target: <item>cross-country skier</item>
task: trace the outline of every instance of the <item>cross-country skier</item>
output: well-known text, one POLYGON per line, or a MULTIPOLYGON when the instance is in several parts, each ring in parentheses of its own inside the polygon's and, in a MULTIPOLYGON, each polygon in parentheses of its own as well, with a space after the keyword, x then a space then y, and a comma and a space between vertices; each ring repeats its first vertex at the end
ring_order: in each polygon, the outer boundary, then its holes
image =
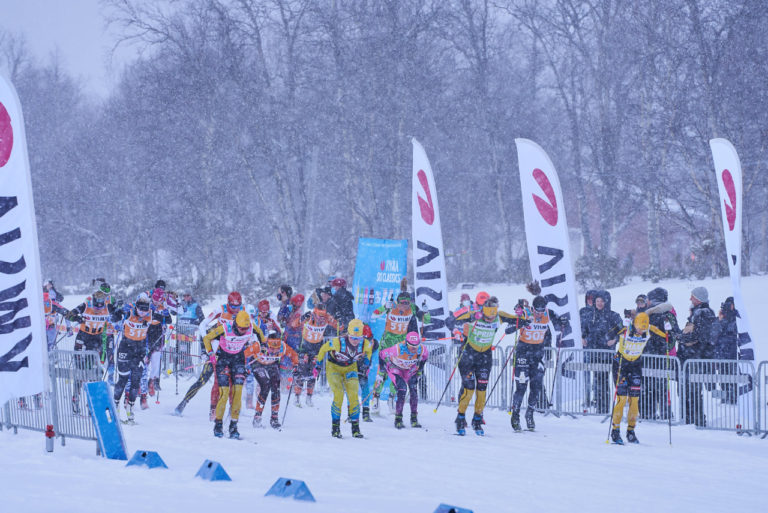
POLYGON ((514 357, 514 392, 512 400, 512 413, 511 424, 513 429, 517 432, 521 431, 520 420, 520 410, 525 393, 528 388, 528 402, 525 417, 527 429, 531 430, 535 429, 535 423, 533 419, 535 408, 543 389, 544 365, 543 361, 544 347, 551 344, 553 323, 559 323, 558 318, 555 313, 547 308, 547 300, 540 295, 541 289, 537 281, 527 285, 527 289, 535 296, 532 302, 532 309, 526 311, 525 317, 526 323, 521 329, 514 357))
POLYGON ((278 330, 272 329, 267 332, 267 342, 258 346, 252 346, 246 350, 246 356, 259 387, 259 393, 257 399, 253 421, 253 427, 260 427, 262 415, 266 402, 268 394, 271 394, 271 410, 270 423, 271 427, 276 429, 280 427, 278 419, 280 403, 280 363, 284 356, 289 356, 295 370, 298 364, 298 355, 293 349, 282 341, 278 330))
POLYGON ((229 438, 239 438, 237 427, 241 405, 242 388, 245 378, 245 350, 249 345, 260 346, 264 341, 264 335, 258 327, 254 325, 246 311, 240 311, 237 315, 234 322, 219 323, 211 331, 207 333, 203 340, 208 358, 217 368, 216 376, 219 386, 220 394, 215 413, 214 436, 223 437, 223 419, 229 397, 230 386, 234 388, 234 396, 230 411, 229 438), (213 340, 218 340, 219 345, 218 349, 214 355, 212 345, 213 340))
MULTIPOLYGON (((233 291, 228 294, 227 303, 215 309, 199 326, 199 338, 202 348, 202 355, 205 359, 205 347, 202 341, 209 328, 211 329, 220 323, 224 323, 233 321, 236 314, 243 309, 241 293, 233 291)), ((188 403, 215 373, 215 365, 206 359, 199 377, 190 387, 182 400, 176 408, 174 414, 180 416, 188 403)), ((211 391, 211 402, 209 419, 213 421, 215 417, 215 410, 219 396, 217 380, 214 380, 214 384, 211 391)))
POLYGON ((146 392, 142 387, 140 400, 141 408, 144 409, 148 408, 147 399, 147 393, 151 396, 155 396, 155 391, 160 389, 159 377, 162 353, 165 342, 165 333, 166 327, 172 323, 171 314, 168 307, 166 294, 161 288, 157 288, 152 292, 150 309, 152 313, 150 325, 147 335, 147 340, 149 359, 149 364, 144 373, 148 376, 148 386, 146 392))
POLYGON ((639 443, 634 430, 636 425, 639 411, 639 401, 642 385, 642 355, 650 338, 651 332, 660 337, 665 338, 665 332, 650 324, 648 315, 644 311, 635 315, 634 320, 626 319, 624 329, 621 329, 617 353, 613 356, 612 371, 617 400, 613 406, 611 438, 614 444, 623 444, 620 434, 620 426, 625 405, 629 402, 629 411, 627 417, 627 429, 626 433, 627 441, 631 443, 639 443))
POLYGON ((113 322, 123 321, 123 335, 118 346, 116 367, 118 376, 114 389, 114 397, 115 403, 119 409, 121 397, 130 379, 130 389, 125 393, 126 399, 125 408, 128 422, 133 422, 134 418, 133 406, 138 395, 141 376, 147 354, 146 339, 151 320, 150 301, 146 293, 141 293, 133 305, 125 305, 121 311, 117 311, 112 317, 113 322))
POLYGON ((473 396, 475 396, 474 413, 472 420, 472 426, 477 434, 483 435, 483 415, 490 372, 492 365, 492 353, 491 348, 497 331, 503 323, 507 323, 506 333, 512 333, 517 329, 521 322, 518 317, 498 310, 499 302, 494 295, 484 301, 480 312, 476 314, 468 312, 456 321, 463 322, 463 336, 465 341, 458 365, 458 369, 462 379, 457 416, 455 420, 457 432, 461 435, 465 434, 466 424, 465 413, 473 396))
POLYGON ((363 438, 359 425, 359 418, 360 410, 358 392, 358 361, 371 360, 371 346, 369 341, 364 338, 364 323, 358 319, 353 319, 349 323, 346 335, 332 338, 323 344, 318 353, 313 374, 315 378, 321 370, 323 361, 327 354, 326 371, 327 379, 333 394, 333 401, 331 406, 332 428, 332 436, 341 438, 340 425, 341 409, 345 392, 347 396, 349 418, 353 437, 363 438))
POLYGON ((294 380, 295 406, 301 407, 300 397, 302 389, 306 384, 306 406, 313 406, 312 397, 317 375, 313 372, 318 354, 324 341, 325 333, 329 326, 333 329, 338 329, 338 322, 327 314, 324 304, 320 303, 316 305, 312 311, 305 314, 302 319, 302 339, 299 349, 299 367, 297 375, 294 380))
MULTIPOLYGON (((360 386, 360 390, 363 398, 362 403, 362 417, 364 422, 372 422, 370 415, 370 397, 372 393, 369 376, 371 365, 371 361, 361 361, 358 361, 358 379, 360 386)), ((365 323, 363 331, 363 335, 366 340, 371 346, 372 355, 379 349, 379 343, 373 336, 370 326, 365 323)))
MULTIPOLYGON (((56 341, 58 334, 58 325, 56 321, 57 315, 62 315, 65 319, 68 314, 70 312, 57 301, 53 299, 50 292, 44 292, 43 296, 44 300, 44 305, 46 328, 47 346, 49 351, 55 349, 56 341)), ((72 336, 72 330, 69 324, 69 321, 65 321, 68 336, 72 336)))
MULTIPOLYGON (((418 396, 417 385, 419 377, 428 358, 428 349, 423 345, 417 332, 412 331, 407 333, 405 341, 381 351, 379 360, 384 363, 385 371, 396 388, 397 394, 394 425, 398 430, 405 427, 402 419, 406 392, 410 393, 409 398, 411 415, 410 420, 411 426, 415 428, 421 428, 418 419, 418 396)), ((379 376, 375 389, 379 389, 383 381, 379 376)))

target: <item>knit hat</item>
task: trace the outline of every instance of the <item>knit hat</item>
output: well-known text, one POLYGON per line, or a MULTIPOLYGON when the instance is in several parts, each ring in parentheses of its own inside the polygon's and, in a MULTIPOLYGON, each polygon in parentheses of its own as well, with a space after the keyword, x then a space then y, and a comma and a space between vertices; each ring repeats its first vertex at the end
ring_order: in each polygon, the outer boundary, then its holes
POLYGON ((704 303, 707 303, 709 299, 708 294, 708 290, 704 287, 696 287, 691 291, 692 296, 704 303))

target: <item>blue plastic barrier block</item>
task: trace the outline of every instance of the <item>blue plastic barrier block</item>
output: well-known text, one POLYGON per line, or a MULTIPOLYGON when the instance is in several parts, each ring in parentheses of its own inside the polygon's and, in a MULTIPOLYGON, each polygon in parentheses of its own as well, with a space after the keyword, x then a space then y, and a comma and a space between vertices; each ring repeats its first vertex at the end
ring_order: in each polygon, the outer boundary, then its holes
POLYGON ((433 513, 473 513, 473 511, 469 509, 453 506, 441 503, 438 507, 433 513))
POLYGON ((206 480, 213 481, 230 481, 232 480, 220 463, 206 459, 194 477, 199 477, 206 480))
POLYGON ((96 432, 101 454, 108 459, 127 460, 127 449, 113 399, 107 383, 100 380, 100 382, 85 383, 86 394, 93 424, 96 432))
POLYGON ((163 460, 156 451, 136 451, 131 459, 127 462, 126 466, 145 466, 149 468, 168 468, 163 460))
POLYGON ((273 495, 279 497, 291 497, 296 500, 299 500, 315 502, 315 499, 304 481, 294 479, 284 478, 280 477, 267 492, 265 496, 273 495))

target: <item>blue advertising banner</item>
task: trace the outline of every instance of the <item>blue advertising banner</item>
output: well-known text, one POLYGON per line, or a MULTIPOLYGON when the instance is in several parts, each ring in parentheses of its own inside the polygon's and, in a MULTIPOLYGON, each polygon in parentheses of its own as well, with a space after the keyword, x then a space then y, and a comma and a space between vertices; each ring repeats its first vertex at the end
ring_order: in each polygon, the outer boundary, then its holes
POLYGON ((400 289, 400 280, 407 275, 407 240, 395 240, 364 238, 359 238, 352 293, 355 299, 354 308, 355 316, 370 325, 373 334, 376 339, 381 339, 385 325, 385 317, 381 316, 371 321, 374 310, 384 305, 387 301, 394 300, 400 289))

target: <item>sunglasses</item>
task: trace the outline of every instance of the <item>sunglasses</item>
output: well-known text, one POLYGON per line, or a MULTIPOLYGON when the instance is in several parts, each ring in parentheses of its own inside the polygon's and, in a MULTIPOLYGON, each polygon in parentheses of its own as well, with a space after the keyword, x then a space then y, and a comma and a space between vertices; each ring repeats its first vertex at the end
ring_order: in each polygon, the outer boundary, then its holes
POLYGON ((348 339, 357 343, 358 343, 363 340, 363 337, 361 336, 348 336, 348 339))

